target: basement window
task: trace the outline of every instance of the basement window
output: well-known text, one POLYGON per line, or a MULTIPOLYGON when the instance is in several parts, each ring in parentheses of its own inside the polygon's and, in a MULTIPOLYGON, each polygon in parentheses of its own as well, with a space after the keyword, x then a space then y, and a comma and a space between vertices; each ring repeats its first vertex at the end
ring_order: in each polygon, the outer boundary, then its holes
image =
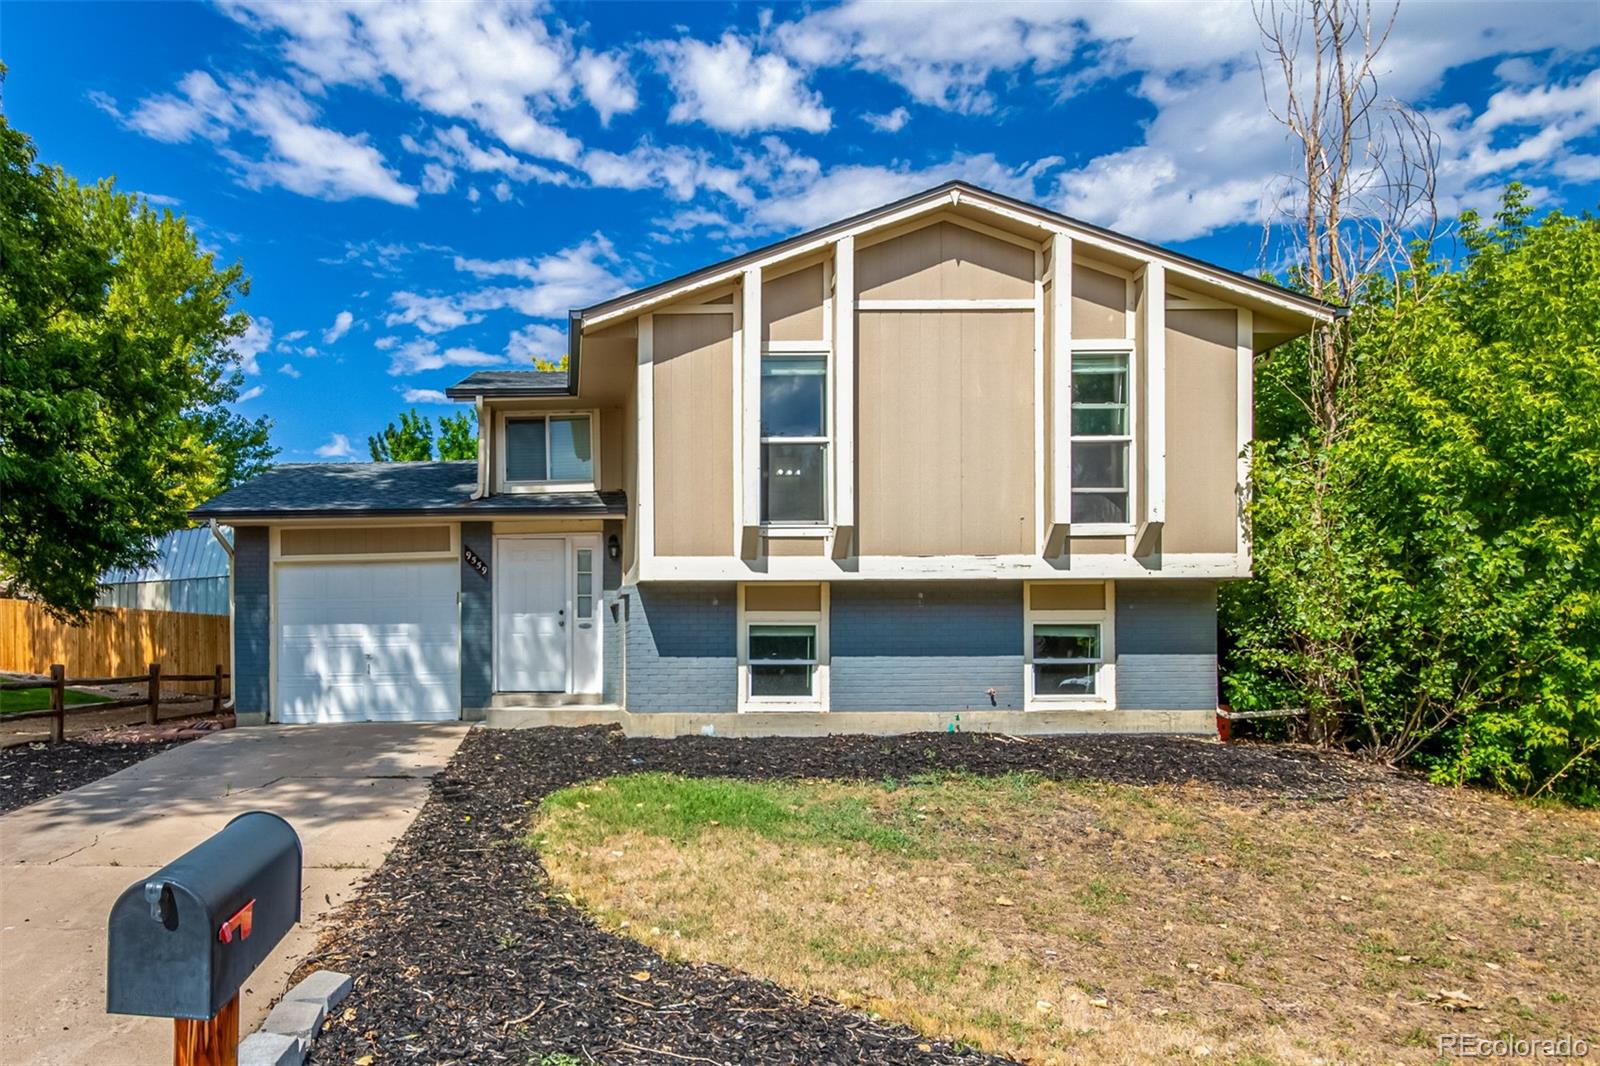
POLYGON ((1115 706, 1114 587, 1110 582, 1103 585, 1064 586, 1051 583, 1031 585, 1027 594, 1025 624, 1026 707, 1037 709, 1081 707, 1106 708, 1115 706))
POLYGON ((750 694, 751 698, 810 699, 815 697, 814 674, 817 663, 817 627, 813 625, 772 625, 760 624, 748 626, 748 650, 750 694))
POLYGON ((829 676, 828 589, 826 584, 746 584, 741 585, 738 595, 738 660, 739 710, 744 711, 802 710, 825 711, 829 702, 829 676))

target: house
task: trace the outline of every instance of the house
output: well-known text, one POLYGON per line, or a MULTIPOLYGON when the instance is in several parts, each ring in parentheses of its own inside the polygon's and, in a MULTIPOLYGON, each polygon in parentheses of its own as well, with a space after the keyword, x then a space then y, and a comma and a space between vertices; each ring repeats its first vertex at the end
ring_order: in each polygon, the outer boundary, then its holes
POLYGON ((236 701, 244 720, 481 719, 499 723, 617 721, 636 734, 814 732, 968 729, 1210 732, 1215 728, 1217 586, 1251 573, 1240 499, 1252 422, 1252 357, 1333 316, 1319 301, 957 181, 571 314, 568 371, 478 371, 447 391, 479 412, 479 462, 283 466, 196 509, 235 528, 236 701))
POLYGON ((228 590, 229 564, 227 551, 208 528, 198 527, 169 533, 155 540, 156 559, 147 566, 106 571, 101 576, 101 586, 96 602, 98 606, 155 610, 193 614, 227 615, 229 607, 228 590))

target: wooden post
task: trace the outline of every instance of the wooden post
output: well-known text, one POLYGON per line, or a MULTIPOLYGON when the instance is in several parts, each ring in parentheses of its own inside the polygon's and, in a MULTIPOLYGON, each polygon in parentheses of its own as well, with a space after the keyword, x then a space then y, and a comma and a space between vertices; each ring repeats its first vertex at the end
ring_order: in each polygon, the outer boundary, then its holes
POLYGON ((237 1066, 238 1057, 239 997, 237 993, 214 1017, 204 1021, 174 1019, 174 1066, 237 1066))
POLYGON ((61 664, 52 664, 50 671, 52 685, 50 690, 51 708, 54 713, 50 720, 51 724, 51 742, 58 743, 64 741, 65 717, 65 666, 61 664))
POLYGON ((216 664, 213 679, 212 714, 220 714, 222 709, 222 682, 223 668, 221 664, 216 664))
POLYGON ((157 725, 159 716, 160 694, 160 674, 161 668, 159 663, 150 663, 149 668, 147 718, 147 725, 157 725))

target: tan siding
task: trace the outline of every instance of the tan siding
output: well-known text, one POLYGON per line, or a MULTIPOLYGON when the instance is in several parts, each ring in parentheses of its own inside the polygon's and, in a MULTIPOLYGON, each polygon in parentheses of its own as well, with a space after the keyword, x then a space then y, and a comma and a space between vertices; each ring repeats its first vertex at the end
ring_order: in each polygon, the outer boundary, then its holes
POLYGON ((762 341, 822 341, 824 334, 823 296, 823 267, 820 263, 764 283, 762 287, 762 341))
POLYGON ((866 312, 859 314, 858 399, 859 546, 863 555, 1019 554, 1033 551, 1033 326, 1029 312, 942 312, 866 312))
POLYGON ((1068 555, 1118 555, 1126 553, 1126 540, 1118 535, 1107 537, 1069 537, 1068 555))
POLYGON ((1236 500, 1237 454, 1237 315, 1233 310, 1166 311, 1168 469, 1167 474, 1167 518, 1162 534, 1162 552, 1228 553, 1237 550, 1236 500))
MULTIPOLYGON (((637 355, 637 320, 631 319, 583 335, 580 365, 581 402, 588 405, 608 406, 620 403, 633 390, 637 355)), ((547 356, 553 360, 565 353, 552 352, 547 356)))
POLYGON ((1074 263, 1072 274, 1072 303, 1071 334, 1074 339, 1098 339, 1121 338, 1126 337, 1126 279, 1100 271, 1079 263, 1074 263))
POLYGON ((283 528, 280 533, 280 554, 287 557, 357 554, 388 554, 449 551, 451 546, 451 527, 444 525, 316 528, 283 528))
POLYGON ((817 611, 821 609, 821 585, 770 585, 750 584, 745 586, 745 610, 750 611, 788 611, 792 612, 817 611))
POLYGON ((1054 512, 1054 494, 1052 490, 1054 481, 1055 450, 1053 446, 1055 412, 1053 403, 1054 389, 1052 374, 1054 367, 1054 321, 1053 292, 1055 283, 1053 279, 1044 283, 1042 290, 1042 329, 1044 362, 1046 378, 1043 398, 1043 461, 1042 466, 1044 515, 1039 516, 1039 521, 1044 524, 1054 512))
POLYGON ((598 488, 602 490, 615 490, 623 487, 623 459, 625 446, 623 439, 624 413, 619 407, 599 411, 599 453, 600 464, 598 488))
POLYGON ((825 542, 819 538, 779 538, 765 541, 764 548, 768 557, 822 557, 825 553, 825 542))
POLYGON ((858 296, 863 299, 1028 299, 1033 296, 1034 266, 1033 251, 949 222, 940 222, 859 250, 856 263, 858 296))
POLYGON ((1034 584, 1030 586, 1029 600, 1032 610, 1103 610, 1105 603, 1105 586, 1101 583, 1069 583, 1065 584, 1034 584))
POLYGON ((654 394, 655 548, 659 556, 733 555, 732 512, 733 445, 732 428, 732 315, 658 315, 654 317, 654 394))
POLYGON ((637 523, 639 508, 638 475, 638 411, 636 390, 629 390, 623 408, 623 437, 622 480, 627 502, 627 518, 623 531, 623 554, 620 563, 625 572, 632 568, 636 559, 637 541, 637 523))

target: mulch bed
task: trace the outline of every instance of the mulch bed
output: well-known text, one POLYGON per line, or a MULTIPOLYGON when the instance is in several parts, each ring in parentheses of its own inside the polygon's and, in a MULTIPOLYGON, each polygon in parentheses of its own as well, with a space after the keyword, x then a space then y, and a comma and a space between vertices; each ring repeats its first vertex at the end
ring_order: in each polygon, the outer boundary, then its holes
POLYGON ((30 744, 0 749, 0 814, 17 809, 59 793, 79 787, 126 768, 187 741, 183 739, 130 742, 102 741, 98 742, 70 739, 58 744, 30 744))
POLYGON ((475 729, 432 787, 431 797, 387 860, 341 914, 338 929, 300 971, 326 968, 354 974, 357 990, 317 1038, 312 1062, 533 1063, 559 1052, 586 1063, 994 1063, 1008 1061, 951 1045, 822 999, 805 1000, 780 987, 718 966, 671 963, 640 944, 602 930, 579 908, 555 896, 537 855, 521 842, 539 800, 555 789, 619 773, 654 770, 701 776, 875 780, 946 769, 991 774, 1030 770, 1056 778, 1089 778, 1136 784, 1200 782, 1235 790, 1243 802, 1321 801, 1375 788, 1421 794, 1427 785, 1371 766, 1296 748, 1206 743, 1192 738, 1087 736, 1018 739, 977 734, 926 734, 897 737, 629 740, 613 729, 595 728, 514 731, 475 729))

